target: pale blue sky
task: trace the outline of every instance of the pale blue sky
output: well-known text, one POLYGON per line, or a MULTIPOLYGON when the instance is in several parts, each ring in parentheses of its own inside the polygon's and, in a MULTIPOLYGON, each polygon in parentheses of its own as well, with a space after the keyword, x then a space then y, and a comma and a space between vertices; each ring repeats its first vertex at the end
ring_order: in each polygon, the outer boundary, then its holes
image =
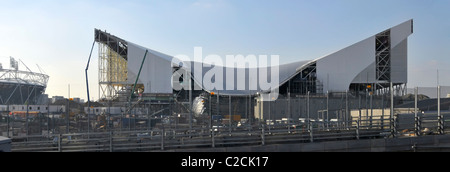
MULTIPOLYGON (((131 0, 124 1, 114 0, 76 0, 68 1, 46 0, 0 0, 0 62, 7 61, 9 56, 20 59, 37 72, 37 63, 51 76, 47 91, 50 96, 59 95, 67 96, 67 85, 71 83, 71 96, 86 98, 84 71, 92 42, 94 38, 94 28, 101 29, 127 40, 169 55, 187 54, 193 57, 193 47, 198 46, 203 47, 203 54, 217 54, 223 57, 228 54, 251 54, 280 55, 281 63, 314 59, 339 50, 407 20, 414 19, 415 33, 409 38, 409 87, 418 86, 436 86, 436 69, 440 70, 440 84, 450 85, 450 42, 450 1, 446 0, 296 0, 131 0)), ((97 49, 96 47, 90 71, 91 94, 96 99, 98 98, 97 73, 97 49)))

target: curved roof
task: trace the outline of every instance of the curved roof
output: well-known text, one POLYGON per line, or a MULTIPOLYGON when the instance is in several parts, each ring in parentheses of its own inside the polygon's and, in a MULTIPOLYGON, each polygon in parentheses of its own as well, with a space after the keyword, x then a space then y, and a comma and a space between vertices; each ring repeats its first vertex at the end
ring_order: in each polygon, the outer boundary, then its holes
POLYGON ((7 69, 0 69, 0 82, 4 83, 17 84, 37 85, 38 86, 46 87, 49 79, 49 76, 45 74, 32 72, 28 71, 24 71, 7 69))
MULTIPOLYGON (((206 63, 191 61, 183 61, 190 66, 181 66, 191 71, 194 80, 197 86, 206 91, 224 95, 251 95, 261 92, 268 92, 278 88, 301 72, 307 67, 313 64, 317 64, 317 79, 325 85, 332 85, 334 88, 324 88, 324 92, 331 90, 334 91, 344 91, 348 90, 351 83, 372 83, 381 82, 376 79, 375 69, 376 65, 376 35, 331 54, 312 60, 295 62, 281 65, 264 67, 249 67, 243 68, 218 65, 217 66, 206 63), (270 82, 259 82, 266 78, 259 76, 260 72, 267 73, 267 80, 270 82), (278 74, 278 77, 273 77, 273 74, 278 74), (221 82, 214 82, 217 80, 224 80, 221 82)), ((144 74, 140 76, 139 82, 150 89, 145 89, 145 93, 172 93, 172 87, 171 87, 173 71, 173 66, 180 66, 174 62, 180 59, 174 60, 174 57, 128 42, 128 80, 134 81, 135 80, 144 55, 147 49, 149 53, 149 59, 145 61, 143 72, 144 74)), ((391 36, 391 66, 392 80, 395 82, 406 82, 407 56, 407 37, 412 34, 413 20, 408 21, 389 29, 391 36)))
POLYGON ((277 88, 299 73, 305 67, 313 61, 301 61, 274 66, 260 67, 250 67, 244 68, 236 67, 231 67, 220 65, 215 66, 205 62, 187 61, 182 61, 176 58, 138 45, 128 41, 128 81, 134 81, 139 71, 139 66, 141 65, 146 49, 148 51, 143 70, 139 79, 139 83, 144 84, 144 86, 149 85, 150 89, 145 90, 153 93, 161 91, 166 93, 172 91, 170 83, 167 79, 172 77, 172 66, 179 67, 176 62, 183 62, 185 66, 180 66, 183 68, 190 71, 195 84, 207 92, 214 92, 221 95, 253 95, 259 92, 266 92, 271 91, 258 84, 260 80, 259 72, 267 72, 267 83, 266 87, 270 87, 272 90, 277 88), (272 77, 272 69, 278 75, 278 78, 272 77), (227 78, 229 72, 234 72, 234 77, 227 78), (218 79, 222 78, 223 82, 214 83, 216 78, 218 79), (159 82, 163 85, 158 86, 159 82), (158 82, 150 82, 153 80, 158 82), (157 90, 158 87, 162 89, 157 90), (251 73, 255 71, 257 73, 251 73), (209 81, 205 79, 210 79, 209 81))
MULTIPOLYGON (((252 70, 260 72, 262 71, 266 71, 269 84, 271 89, 272 90, 276 89, 291 79, 297 74, 301 71, 302 67, 306 67, 312 61, 300 61, 291 63, 285 64, 277 66, 273 66, 254 68, 244 68, 217 66, 212 66, 207 63, 205 68, 204 63, 200 64, 200 62, 191 62, 191 68, 192 74, 197 85, 203 85, 203 89, 208 92, 214 92, 218 94, 225 95, 253 95, 259 92, 266 92, 270 91, 262 88, 261 84, 257 84, 255 90, 252 84, 259 83, 261 78, 258 74, 255 76, 250 73, 252 70), (222 77, 224 82, 219 84, 211 83, 204 80, 209 79, 215 79, 215 76, 210 78, 207 73, 211 71, 212 68, 214 68, 222 71, 222 77), (278 78, 273 78, 271 70, 277 70, 278 78), (234 74, 232 78, 227 78, 227 73, 232 70, 234 74), (204 78, 196 78, 195 76, 199 75, 199 72, 204 78), (221 89, 210 89, 215 87, 213 85, 223 88, 221 89), (276 83, 270 83, 273 81, 270 79, 275 79, 276 83), (201 70, 195 66, 202 66, 201 70), (239 87, 240 84, 246 88, 239 87), (199 81, 202 80, 203 84, 199 81)), ((219 72, 214 74, 221 74, 219 72)))

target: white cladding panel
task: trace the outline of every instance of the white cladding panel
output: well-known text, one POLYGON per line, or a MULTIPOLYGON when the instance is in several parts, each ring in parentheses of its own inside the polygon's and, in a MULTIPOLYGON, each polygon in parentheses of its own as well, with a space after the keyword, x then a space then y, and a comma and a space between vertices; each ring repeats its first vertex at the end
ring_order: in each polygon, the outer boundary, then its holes
POLYGON ((145 89, 144 93, 174 93, 171 85, 172 73, 172 65, 171 57, 142 47, 132 43, 128 43, 128 81, 134 83, 139 72, 140 67, 142 63, 146 50, 149 50, 140 75, 138 82, 139 84, 143 84, 145 89))
MULTIPOLYGON (((330 91, 339 92, 343 92, 348 90, 351 83, 376 83, 376 64, 375 35, 360 42, 339 51, 316 60, 317 68, 317 78, 323 85, 324 92, 330 91)), ((143 84, 145 88, 145 93, 172 93, 173 91, 171 84, 172 76, 172 57, 140 46, 132 43, 128 42, 128 82, 134 83, 143 59, 146 50, 149 51, 140 76, 138 83, 143 84)), ((410 20, 391 28, 391 67, 392 81, 396 83, 407 83, 407 37, 412 34, 413 21, 410 20)), ((220 84, 222 89, 235 88, 227 91, 222 91, 222 94, 240 94, 245 95, 250 94, 254 94, 256 91, 249 88, 250 83, 258 83, 258 75, 252 76, 249 68, 239 71, 236 69, 232 69, 234 77, 228 78, 235 78, 228 83, 226 83, 228 68, 220 66, 222 73, 218 74, 224 77, 220 84), (237 85, 238 81, 243 81, 247 87, 243 90, 238 90, 237 85)), ((297 62, 279 66, 279 85, 294 76, 299 68, 309 61, 304 62, 297 62)), ((204 76, 207 71, 211 69, 200 64, 198 68, 193 68, 191 71, 195 74, 204 76)), ((204 87, 205 83, 200 80, 196 80, 196 83, 204 87)), ((271 68, 258 68, 260 70, 266 70, 271 68)), ((268 76, 271 75, 269 71, 268 76)))
POLYGON ((392 28, 391 29, 391 78, 392 82, 397 83, 407 83, 407 69, 408 69, 407 65, 408 47, 407 49, 408 43, 408 38, 413 32, 413 20, 409 20, 392 28))
POLYGON ((330 91, 339 92, 343 92, 348 90, 350 84, 358 74, 359 74, 368 67, 375 62, 375 36, 371 37, 353 45, 337 52, 322 58, 317 61, 317 76, 320 81, 322 81, 324 88, 324 92, 330 91))
MULTIPOLYGON (((218 92, 219 94, 226 95, 246 95, 255 94, 262 91, 270 91, 266 89, 262 89, 259 81, 266 78, 260 78, 260 74, 264 71, 267 72, 267 77, 266 81, 269 82, 270 80, 270 89, 273 90, 277 88, 285 82, 286 82, 297 73, 297 68, 306 64, 311 61, 300 61, 272 67, 274 66, 266 67, 249 67, 245 68, 229 67, 218 66, 208 67, 203 66, 204 64, 197 62, 191 62, 191 70, 195 77, 196 73, 198 75, 207 76, 206 73, 210 72, 211 68, 215 67, 223 72, 215 73, 223 75, 219 78, 223 79, 217 85, 222 87, 223 89, 218 92), (227 77, 229 71, 233 71, 234 76, 227 77), (278 78, 274 79, 272 74, 276 74, 274 73, 278 73, 278 78), (243 89, 238 86, 242 84, 246 87, 243 89)), ((201 84, 198 78, 195 81, 197 85, 202 85, 202 88, 208 91, 215 91, 217 94, 217 89, 207 89, 212 88, 215 83, 213 84, 204 81, 212 78, 206 77, 205 78, 201 78, 204 82, 201 84)))
POLYGON ((412 34, 413 24, 413 20, 410 20, 391 28, 391 47, 395 47, 410 36, 412 34))
MULTIPOLYGON (((324 83, 324 92, 329 91, 346 91, 351 83, 377 83, 376 79, 375 36, 367 39, 335 53, 319 59, 317 63, 318 73, 318 79, 324 83)), ((390 29, 391 37, 391 78, 393 83, 407 83, 407 37, 413 33, 413 20, 409 20, 390 29)))
POLYGON ((391 49, 391 78, 392 82, 397 83, 407 83, 407 77, 408 79, 407 71, 408 67, 407 66, 407 57, 408 51, 407 53, 407 48, 408 42, 407 44, 407 39, 404 39, 404 40, 391 49))
POLYGON ((354 78, 354 80, 350 83, 376 83, 376 62, 375 62, 371 64, 354 78))

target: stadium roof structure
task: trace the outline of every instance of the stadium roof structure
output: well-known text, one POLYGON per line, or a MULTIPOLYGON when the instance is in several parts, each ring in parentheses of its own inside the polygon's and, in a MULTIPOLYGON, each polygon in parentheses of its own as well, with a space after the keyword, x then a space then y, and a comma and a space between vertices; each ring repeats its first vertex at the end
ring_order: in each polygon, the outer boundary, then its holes
POLYGON ((41 95, 45 92, 49 78, 48 74, 39 73, 31 71, 21 60, 17 61, 12 57, 10 57, 10 68, 4 68, 0 63, 0 104, 38 104, 41 95), (19 70, 19 65, 22 64, 22 67, 26 67, 26 70, 19 70))
POLYGON ((408 38, 413 32, 413 21, 412 19, 381 32, 341 50, 313 60, 295 62, 281 65, 257 67, 247 67, 241 68, 216 65, 194 61, 183 61, 172 56, 161 53, 124 40, 99 30, 95 30, 96 41, 102 44, 104 51, 98 54, 106 54, 105 63, 107 67, 100 67, 100 72, 104 71, 104 78, 100 73, 100 84, 110 84, 110 88, 134 83, 139 74, 138 84, 144 87, 143 92, 155 94, 171 94, 174 90, 172 86, 174 71, 181 68, 189 72, 196 87, 208 92, 213 92, 223 95, 254 95, 260 92, 268 93, 276 90, 281 93, 306 94, 307 92, 314 93, 357 91, 369 89, 378 92, 388 89, 390 83, 402 87, 406 90, 407 76, 408 38), (265 71, 272 82, 275 76, 278 82, 271 84, 270 89, 263 89, 259 84, 251 88, 251 84, 258 83, 258 77, 252 78, 250 74, 252 70, 265 71), (218 71, 212 78, 218 82, 207 82, 195 76, 206 76, 213 68, 218 71), (226 80, 228 71, 234 71, 232 76, 233 80, 226 80), (278 69, 278 77, 271 74, 272 69, 278 69), (245 81, 245 90, 236 84, 245 81), (115 54, 116 60, 110 58, 111 54, 115 54), (116 63, 121 59, 124 64, 111 64, 116 63), (219 86, 222 90, 215 88, 211 85, 219 86), (127 76, 116 76, 123 73, 127 76))

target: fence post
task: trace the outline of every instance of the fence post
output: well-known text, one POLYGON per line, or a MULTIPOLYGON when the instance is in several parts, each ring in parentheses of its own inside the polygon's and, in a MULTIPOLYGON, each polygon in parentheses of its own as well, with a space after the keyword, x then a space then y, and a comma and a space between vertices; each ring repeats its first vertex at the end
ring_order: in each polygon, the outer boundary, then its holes
MULTIPOLYGON (((8 113, 6 117, 7 121, 7 137, 10 138, 13 136, 10 137, 10 123, 11 119, 9 114, 8 113)), ((7 104, 7 112, 9 113, 10 112, 9 108, 9 104, 7 104)))
POLYGON ((62 134, 59 134, 58 137, 58 152, 62 152, 62 146, 61 141, 62 143, 62 134))
POLYGON ((390 82, 390 89, 389 87, 390 95, 390 124, 391 134, 395 139, 396 135, 395 137, 396 131, 396 122, 394 112, 394 95, 393 84, 394 83, 390 82))
POLYGON ((415 106, 414 110, 415 118, 415 135, 418 136, 420 135, 420 126, 419 122, 418 109, 417 111, 418 105, 418 87, 415 87, 414 91, 415 101, 415 106))
POLYGON ((439 134, 442 135, 444 134, 444 119, 442 115, 442 114, 438 116, 438 120, 439 124, 438 127, 439 125, 438 130, 439 134))
POLYGON ((161 134, 161 150, 164 151, 164 131, 165 131, 163 127, 161 134))
POLYGON ((262 131, 261 135, 262 143, 263 147, 265 144, 265 129, 263 124, 262 126, 262 131))
POLYGON ((398 118, 395 118, 395 116, 389 120, 391 120, 391 134, 394 139, 396 137, 398 121, 397 122, 398 118))
POLYGON ((358 141, 360 138, 360 132, 359 134, 360 126, 360 122, 359 118, 356 122, 357 126, 356 131, 356 137, 358 141))
POLYGON ((440 96, 441 88, 439 84, 438 86, 437 97, 438 101, 437 105, 438 117, 438 132, 440 135, 444 134, 444 124, 443 115, 441 114, 440 107, 441 102, 440 100, 440 96))
POLYGON ((109 135, 110 148, 109 151, 112 152, 113 152, 113 132, 111 131, 110 130, 109 135))
POLYGON ((415 134, 416 136, 420 136, 421 126, 420 118, 421 117, 417 116, 415 118, 415 134))
POLYGON ((312 126, 311 122, 309 122, 309 127, 310 137, 310 141, 311 143, 314 142, 313 131, 313 124, 312 126))
POLYGON ((212 144, 212 148, 215 148, 215 142, 214 129, 212 129, 211 134, 212 144))

